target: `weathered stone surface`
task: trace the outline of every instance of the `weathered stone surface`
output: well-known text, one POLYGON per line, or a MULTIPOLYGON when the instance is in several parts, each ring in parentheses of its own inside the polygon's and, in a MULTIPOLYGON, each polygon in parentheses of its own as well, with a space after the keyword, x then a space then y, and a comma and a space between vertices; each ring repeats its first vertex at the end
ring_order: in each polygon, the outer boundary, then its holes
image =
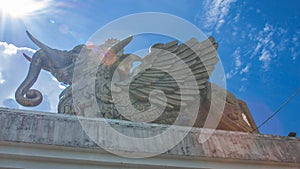
POLYGON ((230 92, 229 91, 222 88, 215 84, 207 82, 207 86, 208 92, 207 97, 205 97, 203 102, 201 103, 199 111, 199 114, 195 124, 195 127, 203 127, 207 117, 210 107, 211 109, 212 98, 211 100, 212 87, 209 86, 213 86, 213 89, 217 98, 216 100, 219 102, 225 102, 224 108, 223 112, 219 113, 223 115, 220 121, 217 119, 218 126, 216 128, 221 130, 236 131, 255 133, 258 133, 257 127, 249 110, 247 104, 243 101, 239 99, 236 98, 235 95, 230 92), (226 94, 225 98, 221 95, 223 95, 226 94))
MULTIPOLYGON (((179 144, 164 154, 166 155, 187 156, 192 157, 211 158, 252 161, 259 161, 263 162, 267 161, 282 164, 288 164, 300 167, 300 139, 296 138, 265 135, 236 132, 221 131, 219 130, 215 131, 207 129, 194 128, 179 144), (200 134, 210 134, 213 132, 207 141, 203 143, 198 143, 198 138, 200 134)), ((0 142, 18 142, 45 145, 52 145, 70 147, 92 148, 96 150, 101 148, 88 137, 82 129, 77 117, 73 116, 59 114, 38 112, 32 112, 2 108, 0 108, 0 142)), ((114 120, 105 119, 107 122, 115 127, 131 133, 131 135, 137 137, 142 136, 146 137, 151 135, 155 132, 163 131, 168 126, 162 125, 143 123, 134 123, 126 121, 114 120)), ((110 149, 121 151, 124 149, 118 145, 112 145, 110 149)), ((150 153, 146 146, 141 149, 134 150, 142 153, 150 153)), ((185 127, 178 127, 178 131, 173 134, 175 138, 177 132, 182 132, 185 127)), ((85 118, 80 120, 93 121, 93 119, 85 118)), ((172 141, 172 135, 169 140, 172 141)))

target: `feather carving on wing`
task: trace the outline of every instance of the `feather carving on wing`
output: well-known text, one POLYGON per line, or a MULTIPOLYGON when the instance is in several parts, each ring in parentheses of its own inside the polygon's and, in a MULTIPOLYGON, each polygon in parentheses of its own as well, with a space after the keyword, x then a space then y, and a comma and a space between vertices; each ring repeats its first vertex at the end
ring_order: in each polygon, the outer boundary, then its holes
MULTIPOLYGON (((215 65, 218 61, 217 53, 216 50, 218 46, 213 37, 210 37, 206 40, 199 43, 197 39, 193 38, 186 42, 181 44, 177 41, 173 41, 166 44, 156 44, 151 47, 149 54, 142 59, 140 59, 141 64, 135 68, 130 76, 124 80, 112 80, 112 94, 114 103, 119 113, 127 119, 133 121, 152 122, 157 123, 170 124, 174 123, 181 110, 186 112, 191 111, 189 108, 200 103, 195 103, 195 101, 199 101, 200 96, 205 94, 206 85, 215 65)), ((177 124, 186 123, 177 121, 177 124)), ((196 111, 198 111, 198 107, 196 107, 196 111)))

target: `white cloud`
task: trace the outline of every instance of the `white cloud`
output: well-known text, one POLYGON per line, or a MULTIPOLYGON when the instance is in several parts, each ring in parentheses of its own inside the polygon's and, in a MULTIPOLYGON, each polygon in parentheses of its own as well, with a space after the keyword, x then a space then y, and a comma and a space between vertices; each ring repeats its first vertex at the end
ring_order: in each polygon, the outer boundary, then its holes
POLYGON ((269 69, 270 63, 273 61, 271 60, 277 56, 277 50, 276 46, 279 46, 275 44, 274 39, 273 41, 275 32, 279 31, 284 32, 284 30, 280 28, 276 28, 270 24, 266 23, 261 31, 259 31, 257 35, 252 36, 251 39, 257 41, 257 44, 255 48, 254 47, 254 51, 251 55, 250 58, 257 57, 260 62, 262 62, 262 68, 264 71, 268 71, 269 69))
POLYGON ((227 73, 226 74, 226 78, 229 79, 231 78, 239 72, 242 65, 240 52, 240 48, 239 47, 233 52, 232 57, 233 55, 234 65, 234 69, 232 69, 227 73))
POLYGON ((219 30, 221 27, 225 22, 225 21, 226 20, 222 19, 218 21, 216 26, 216 30, 219 34, 219 30))
POLYGON ((241 67, 242 63, 240 59, 240 48, 238 48, 234 51, 233 55, 235 63, 235 70, 237 70, 241 67))
POLYGON ((240 17, 240 13, 236 13, 238 14, 234 17, 234 22, 237 23, 239 21, 240 17))
POLYGON ((230 72, 226 73, 225 77, 226 75, 226 79, 230 79, 234 76, 234 72, 231 70, 230 72))
POLYGON ((283 35, 287 33, 288 32, 287 29, 285 29, 281 27, 279 27, 278 30, 278 35, 283 35))
MULTIPOLYGON (((296 60, 298 55, 300 55, 300 52, 295 49, 295 47, 291 47, 290 50, 293 62, 294 61, 296 60)), ((297 46, 296 45, 296 47, 297 47, 297 46)))
POLYGON ((269 66, 272 59, 271 58, 270 51, 269 51, 265 49, 263 49, 263 50, 260 57, 259 56, 259 61, 262 61, 263 65, 263 67, 262 67, 265 71, 269 70, 269 66))
POLYGON ((298 37, 293 36, 295 37, 293 37, 293 42, 296 43, 298 42, 298 37))
POLYGON ((293 54, 292 57, 292 58, 294 62, 297 58, 297 54, 293 54))
POLYGON ((243 81, 247 81, 248 79, 244 77, 240 80, 243 81))
POLYGON ((259 42, 256 47, 254 51, 253 56, 257 54, 260 50, 262 46, 263 45, 259 42))
POLYGON ((0 42, 0 50, 2 50, 1 52, 6 56, 14 55, 17 54, 18 51, 23 50, 28 51, 33 53, 34 52, 36 51, 34 50, 29 48, 23 47, 21 47, 19 48, 12 44, 8 44, 5 42, 0 42))
POLYGON ((292 60, 295 61, 300 54, 300 51, 298 50, 300 45, 299 39, 300 33, 300 31, 299 31, 295 33, 292 38, 293 47, 290 48, 291 53, 292 57, 292 60))
POLYGON ((264 70, 268 70, 269 68, 269 66, 271 59, 270 51, 269 51, 265 49, 263 49, 260 58, 259 56, 259 61, 262 61, 263 63, 263 68, 264 70))
POLYGON ((246 87, 242 85, 239 89, 239 92, 245 92, 246 91, 246 87))
POLYGON ((2 76, 2 72, 0 72, 0 84, 3 84, 5 81, 2 76))
POLYGON ((283 39, 281 39, 281 40, 277 46, 277 50, 280 52, 284 51, 285 49, 286 51, 286 47, 289 41, 289 39, 285 38, 283 39))
POLYGON ((267 23, 266 23, 263 29, 264 32, 268 32, 272 29, 273 29, 271 25, 267 23))
MULTIPOLYGON (((5 42, 0 42, 0 73, 1 71, 0 80, 0 96, 0 106, 4 106, 15 105, 13 104, 7 104, 7 99, 11 102, 15 101, 14 98, 14 94, 17 88, 22 82, 25 78, 28 71, 29 66, 29 62, 23 57, 22 53, 26 53, 31 57, 35 51, 35 50, 29 48, 23 47, 17 47, 12 44, 8 44, 5 42)), ((52 76, 48 72, 42 71, 39 76, 38 80, 32 88, 40 90, 44 96, 44 99, 41 105, 37 107, 29 108, 24 107, 20 106, 21 109, 38 110, 56 112, 58 101, 58 97, 62 89, 59 88, 60 84, 56 81, 52 79, 52 76)))
MULTIPOLYGON (((204 3, 204 7, 205 11, 204 16, 204 19, 201 19, 201 23, 204 24, 204 27, 209 30, 215 29, 216 32, 219 32, 219 30, 225 22, 226 19, 225 19, 228 14, 230 7, 236 0, 206 0, 204 3)), ((203 16, 199 17, 199 18, 203 17, 203 16)), ((238 19, 239 15, 237 18, 238 19)))
POLYGON ((250 64, 248 63, 245 67, 241 69, 240 74, 248 73, 249 72, 250 64))
POLYGON ((257 43, 255 47, 253 48, 252 53, 250 56, 251 59, 255 57, 256 58, 260 61, 262 65, 261 67, 263 71, 268 71, 271 67, 271 63, 275 62, 279 59, 276 57, 280 56, 284 57, 285 56, 290 56, 290 59, 295 62, 295 61, 300 54, 300 50, 298 50, 300 45, 299 36, 300 38, 300 31, 296 31, 292 36, 289 34, 287 29, 282 27, 276 27, 268 23, 266 23, 263 28, 259 31, 254 29, 250 31, 249 35, 248 36, 249 38, 257 43))

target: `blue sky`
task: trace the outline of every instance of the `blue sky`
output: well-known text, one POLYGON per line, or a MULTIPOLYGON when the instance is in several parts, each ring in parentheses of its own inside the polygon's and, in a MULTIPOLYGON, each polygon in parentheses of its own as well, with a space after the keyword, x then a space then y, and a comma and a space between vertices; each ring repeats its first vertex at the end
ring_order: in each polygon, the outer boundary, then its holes
MULTIPOLYGON (((13 97, 14 92, 25 76, 29 65, 22 56, 22 52, 32 54, 37 48, 26 35, 25 31, 28 30, 42 41, 54 48, 69 50, 79 44, 84 43, 93 33, 106 24, 120 17, 140 12, 161 12, 176 15, 194 24, 208 36, 213 35, 219 44, 218 52, 226 74, 227 86, 228 90, 247 103, 257 124, 258 125, 271 115, 300 85, 300 52, 299 48, 300 42, 300 1, 296 0, 285 1, 283 0, 270 2, 266 0, 254 1, 216 0, 165 0, 161 1, 147 0, 103 0, 99 1, 95 0, 51 1, 44 1, 43 9, 30 12, 26 15, 14 16, 8 13, 0 12, 0 106, 22 108, 14 102, 13 97)), ((261 133, 267 134, 286 135, 292 130, 300 134, 300 93, 270 121, 260 128, 261 133)), ((44 101, 36 110, 55 111, 58 96, 63 87, 48 74, 43 72, 35 86, 47 95, 44 101)))

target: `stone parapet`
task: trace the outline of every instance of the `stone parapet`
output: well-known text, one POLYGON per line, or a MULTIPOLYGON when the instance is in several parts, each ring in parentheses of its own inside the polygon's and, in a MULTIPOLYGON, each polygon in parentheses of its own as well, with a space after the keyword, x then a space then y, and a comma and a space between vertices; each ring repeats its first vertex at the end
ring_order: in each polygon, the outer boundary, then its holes
MULTIPOLYGON (((298 138, 276 136, 216 130, 207 129, 193 128, 181 142, 171 149, 160 155, 181 158, 187 158, 206 159, 210 160, 214 159, 234 162, 235 161, 240 161, 254 163, 268 163, 278 165, 285 165, 295 167, 300 167, 300 139, 298 138), (208 140, 203 143, 198 142, 199 134, 211 134, 208 140)), ((84 118, 75 116, 52 113, 39 112, 2 108, 0 108, 0 143, 4 144, 11 143, 29 144, 32 145, 78 148, 83 149, 93 149, 93 151, 103 151, 103 149, 94 142, 84 131, 79 120, 95 123, 95 120, 84 117, 84 118)), ((151 136, 155 133, 161 132, 170 126, 144 123, 139 123, 117 120, 111 120, 105 119, 108 125, 114 126, 116 130, 128 131, 127 134, 136 137, 146 137, 151 136)), ((145 154, 149 153, 153 153, 149 147, 157 145, 152 145, 134 149, 136 152, 145 154)), ((120 151, 128 151, 129 149, 113 143, 110 147, 111 150, 120 151)), ((178 131, 173 133, 175 138, 177 133, 183 132, 185 128, 178 126, 178 131)), ((172 143, 172 135, 169 135, 170 141, 172 143)), ((103 133, 108 135, 111 133, 103 133)))

